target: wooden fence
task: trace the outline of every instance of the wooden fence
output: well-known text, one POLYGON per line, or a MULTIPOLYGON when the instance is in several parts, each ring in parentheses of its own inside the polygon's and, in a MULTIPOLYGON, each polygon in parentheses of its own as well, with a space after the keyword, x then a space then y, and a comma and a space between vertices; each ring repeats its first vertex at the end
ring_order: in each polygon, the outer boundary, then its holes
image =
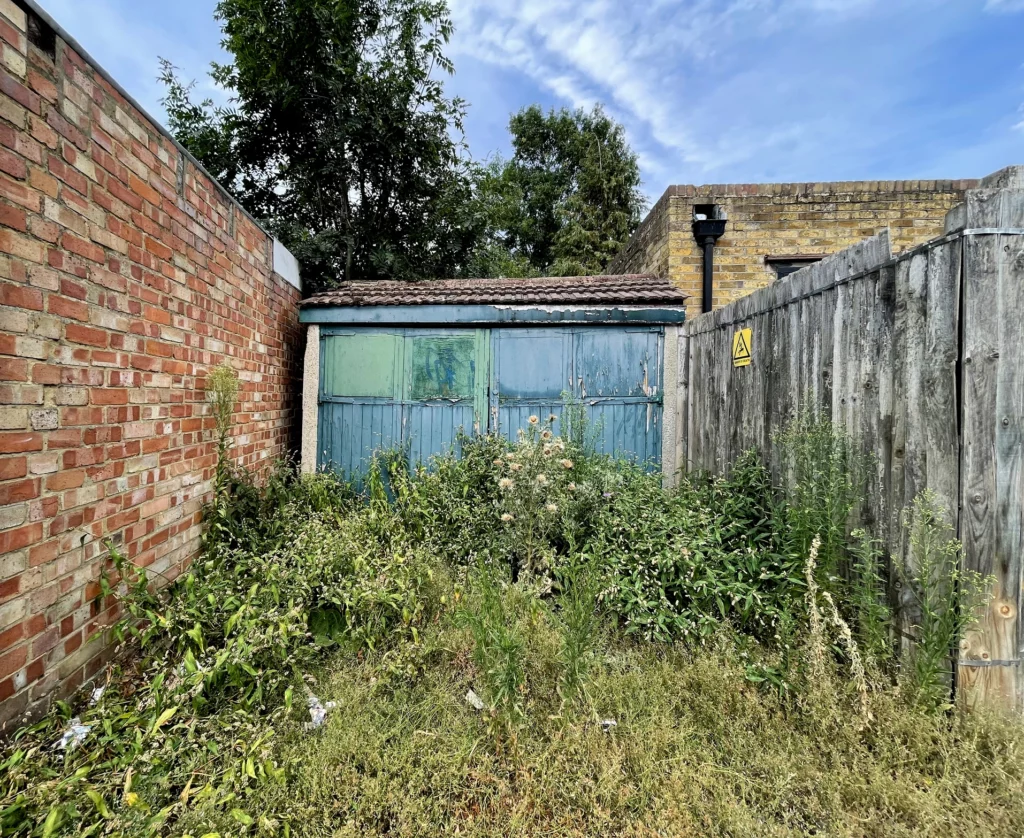
POLYGON ((897 557, 906 549, 901 513, 923 489, 932 489, 949 511, 951 522, 963 542, 965 566, 996 577, 995 596, 959 653, 958 676, 960 694, 965 703, 1020 708, 1024 705, 1024 625, 1020 619, 1024 549, 1024 201, 1024 166, 986 177, 949 216, 946 235, 894 258, 886 231, 711 314, 699 316, 681 327, 678 344, 674 461, 687 469, 725 470, 745 449, 758 448, 773 458, 772 436, 806 406, 824 411, 871 456, 877 471, 867 482, 861 522, 897 557), (734 341, 743 329, 750 329, 750 363, 734 365, 734 341))

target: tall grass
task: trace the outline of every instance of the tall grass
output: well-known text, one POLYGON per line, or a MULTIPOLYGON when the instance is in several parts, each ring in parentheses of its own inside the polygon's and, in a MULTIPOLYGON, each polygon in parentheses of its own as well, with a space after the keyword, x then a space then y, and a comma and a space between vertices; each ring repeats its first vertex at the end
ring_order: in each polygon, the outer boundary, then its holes
POLYGON ((601 639, 598 596, 600 592, 600 579, 591 566, 578 562, 564 565, 557 572, 557 582, 560 592, 557 598, 558 618, 561 630, 561 647, 559 661, 562 668, 558 691, 563 701, 570 702, 578 698, 588 699, 588 682, 601 639))
MULTIPOLYGON (((871 693, 871 722, 866 726, 851 701, 845 674, 824 670, 816 703, 793 704, 784 697, 752 688, 731 639, 720 636, 693 650, 606 638, 599 644, 587 684, 591 712, 564 710, 558 691, 562 628, 553 612, 540 621, 520 615, 530 694, 513 748, 489 747, 488 720, 461 700, 468 687, 477 683, 477 666, 464 650, 474 642, 454 624, 442 622, 431 629, 423 644, 433 649, 432 662, 415 680, 393 685, 382 672, 379 657, 337 659, 318 677, 321 693, 344 707, 313 737, 296 725, 280 728, 283 762, 292 766, 287 782, 262 785, 255 808, 309 836, 412 836, 447 834, 484 838, 504 836, 835 836, 897 838, 960 835, 1016 835, 1024 826, 1022 731, 997 719, 937 715, 909 706, 891 692, 871 693), (618 723, 606 732, 594 716, 618 723)), ((231 826, 223 817, 200 828, 231 826)))
POLYGON ((475 595, 466 601, 462 611, 463 620, 470 628, 473 639, 473 659, 482 683, 484 693, 498 722, 506 733, 513 733, 525 715, 524 696, 525 679, 524 650, 525 645, 520 626, 515 619, 514 604, 502 590, 497 571, 481 563, 472 577, 471 589, 475 595))
POLYGON ((844 571, 852 513, 862 498, 869 463, 845 431, 833 425, 827 418, 812 411, 803 410, 773 439, 782 467, 783 489, 787 500, 785 511, 788 533, 796 552, 806 556, 814 539, 819 538, 818 573, 827 581, 838 580, 844 571))

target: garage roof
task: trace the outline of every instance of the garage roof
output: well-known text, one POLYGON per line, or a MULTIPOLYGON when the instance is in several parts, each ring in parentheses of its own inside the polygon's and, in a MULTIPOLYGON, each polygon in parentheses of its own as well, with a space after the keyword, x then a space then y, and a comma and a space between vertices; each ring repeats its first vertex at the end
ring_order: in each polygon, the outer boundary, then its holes
POLYGON ((566 277, 432 280, 415 282, 392 281, 346 282, 329 291, 321 292, 301 302, 302 307, 338 306, 349 307, 438 305, 538 305, 683 306, 687 297, 667 279, 645 274, 566 277))

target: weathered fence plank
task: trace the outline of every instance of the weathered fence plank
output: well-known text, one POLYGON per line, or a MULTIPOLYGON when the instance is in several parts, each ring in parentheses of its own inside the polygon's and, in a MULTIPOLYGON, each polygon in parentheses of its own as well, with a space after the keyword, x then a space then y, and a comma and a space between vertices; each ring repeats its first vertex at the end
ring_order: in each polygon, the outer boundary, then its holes
MULTIPOLYGON (((998 282, 998 270, 993 260, 994 253, 989 239, 973 238, 965 241, 965 321, 963 355, 963 442, 961 498, 962 510, 961 535, 967 568, 986 573, 996 566, 996 533, 997 474, 992 455, 995 449, 996 395, 998 371, 999 318, 996 306, 985 304, 985 292, 998 282)), ((1002 660, 996 648, 1005 645, 998 629, 1004 621, 995 619, 987 608, 976 630, 971 632, 961 647, 959 674, 962 697, 968 706, 991 702, 999 696, 1009 699, 1013 691, 1013 678, 1007 667, 993 665, 993 661, 1002 660)), ((997 585, 996 598, 1004 593, 997 585)))
POLYGON ((876 295, 874 300, 878 314, 877 421, 872 430, 877 441, 875 452, 878 484, 876 497, 870 499, 869 508, 875 515, 874 521, 865 521, 866 526, 887 546, 891 545, 892 527, 890 512, 892 477, 894 395, 893 376, 897 350, 894 334, 895 330, 895 267, 881 267, 876 284, 876 295))

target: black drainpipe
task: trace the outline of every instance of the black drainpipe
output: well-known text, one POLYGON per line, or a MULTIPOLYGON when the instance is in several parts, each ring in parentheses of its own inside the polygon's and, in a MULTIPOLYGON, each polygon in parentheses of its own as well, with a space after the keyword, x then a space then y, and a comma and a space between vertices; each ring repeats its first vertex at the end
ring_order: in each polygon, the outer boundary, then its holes
POLYGON ((692 226, 694 237, 703 250, 702 312, 706 313, 712 311, 713 285, 714 253, 715 242, 725 233, 726 219, 718 207, 694 207, 694 220, 692 226))

